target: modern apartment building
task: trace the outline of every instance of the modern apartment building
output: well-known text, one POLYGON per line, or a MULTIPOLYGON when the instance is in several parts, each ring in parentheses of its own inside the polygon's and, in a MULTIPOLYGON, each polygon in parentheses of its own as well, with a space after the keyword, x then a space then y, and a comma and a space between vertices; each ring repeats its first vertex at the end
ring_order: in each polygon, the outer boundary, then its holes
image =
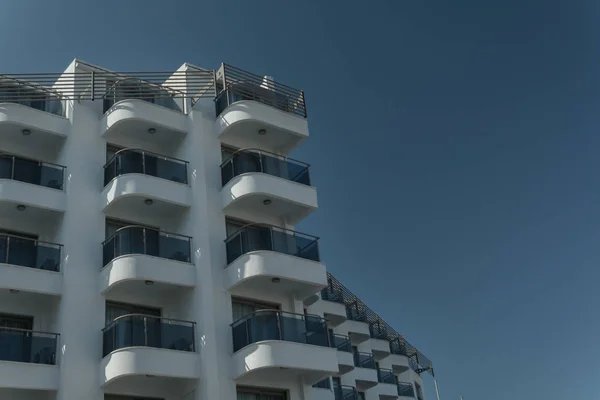
POLYGON ((317 191, 311 184, 308 164, 287 157, 309 135, 304 92, 225 64, 213 71, 185 64, 175 72, 116 73, 75 59, 62 74, 0 74, 0 400, 111 400, 148 399, 181 400, 378 400, 423 398, 421 373, 432 370, 431 362, 327 272, 319 256, 318 237, 296 231, 295 225, 317 208, 317 191))

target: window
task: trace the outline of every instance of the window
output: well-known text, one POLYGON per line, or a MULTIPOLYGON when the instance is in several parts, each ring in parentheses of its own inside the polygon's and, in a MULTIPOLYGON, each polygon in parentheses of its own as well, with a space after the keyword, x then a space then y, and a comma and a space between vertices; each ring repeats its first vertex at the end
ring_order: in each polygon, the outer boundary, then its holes
POLYGON ((123 303, 109 302, 106 303, 105 317, 105 321, 106 325, 121 316, 131 314, 140 314, 159 317, 161 316, 161 309, 147 307, 128 304, 123 303))
POLYGON ((22 316, 5 314, 0 314, 0 328, 7 328, 27 330, 33 330, 33 317, 22 316))
POLYGON ((314 388, 329 389, 331 389, 330 380, 329 378, 325 378, 325 379, 313 385, 314 388))
POLYGON ((363 392, 357 392, 358 396, 358 400, 365 400, 365 393, 363 392))
POLYGON ((278 310, 280 309, 279 305, 259 302, 256 301, 237 298, 232 298, 232 316, 234 322, 258 310, 278 310))

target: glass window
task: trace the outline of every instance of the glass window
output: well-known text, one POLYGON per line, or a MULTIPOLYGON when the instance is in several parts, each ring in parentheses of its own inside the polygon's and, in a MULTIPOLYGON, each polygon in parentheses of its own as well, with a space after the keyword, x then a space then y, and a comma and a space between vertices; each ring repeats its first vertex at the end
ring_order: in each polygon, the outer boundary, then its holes
POLYGON ((159 309, 140 306, 122 303, 106 302, 105 319, 106 326, 115 319, 121 316, 131 314, 141 314, 159 317, 161 316, 161 310, 159 309))

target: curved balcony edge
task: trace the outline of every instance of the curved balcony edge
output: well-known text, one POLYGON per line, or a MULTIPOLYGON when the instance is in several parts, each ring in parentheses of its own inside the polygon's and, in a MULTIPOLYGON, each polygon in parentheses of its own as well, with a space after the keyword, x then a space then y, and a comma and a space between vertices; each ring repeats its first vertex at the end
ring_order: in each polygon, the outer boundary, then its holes
POLYGON ((166 107, 138 99, 123 99, 114 104, 104 113, 100 122, 102 136, 106 135, 111 131, 118 128, 122 123, 140 121, 149 123, 162 129, 177 132, 184 135, 188 129, 187 115, 166 107))

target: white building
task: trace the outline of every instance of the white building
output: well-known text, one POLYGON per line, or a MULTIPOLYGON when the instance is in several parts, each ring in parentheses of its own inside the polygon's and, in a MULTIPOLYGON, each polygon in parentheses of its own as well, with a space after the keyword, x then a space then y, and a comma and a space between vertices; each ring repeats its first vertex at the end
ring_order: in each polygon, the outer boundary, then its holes
POLYGON ((61 74, 0 75, 0 400, 107 400, 126 399, 205 400, 260 399, 369 400, 423 397, 421 371, 431 369, 431 363, 330 275, 319 257, 317 237, 293 231, 296 224, 318 207, 316 189, 310 185, 308 164, 285 157, 309 136, 303 92, 224 64, 216 72, 185 64, 175 73, 116 73, 76 60, 61 74))

